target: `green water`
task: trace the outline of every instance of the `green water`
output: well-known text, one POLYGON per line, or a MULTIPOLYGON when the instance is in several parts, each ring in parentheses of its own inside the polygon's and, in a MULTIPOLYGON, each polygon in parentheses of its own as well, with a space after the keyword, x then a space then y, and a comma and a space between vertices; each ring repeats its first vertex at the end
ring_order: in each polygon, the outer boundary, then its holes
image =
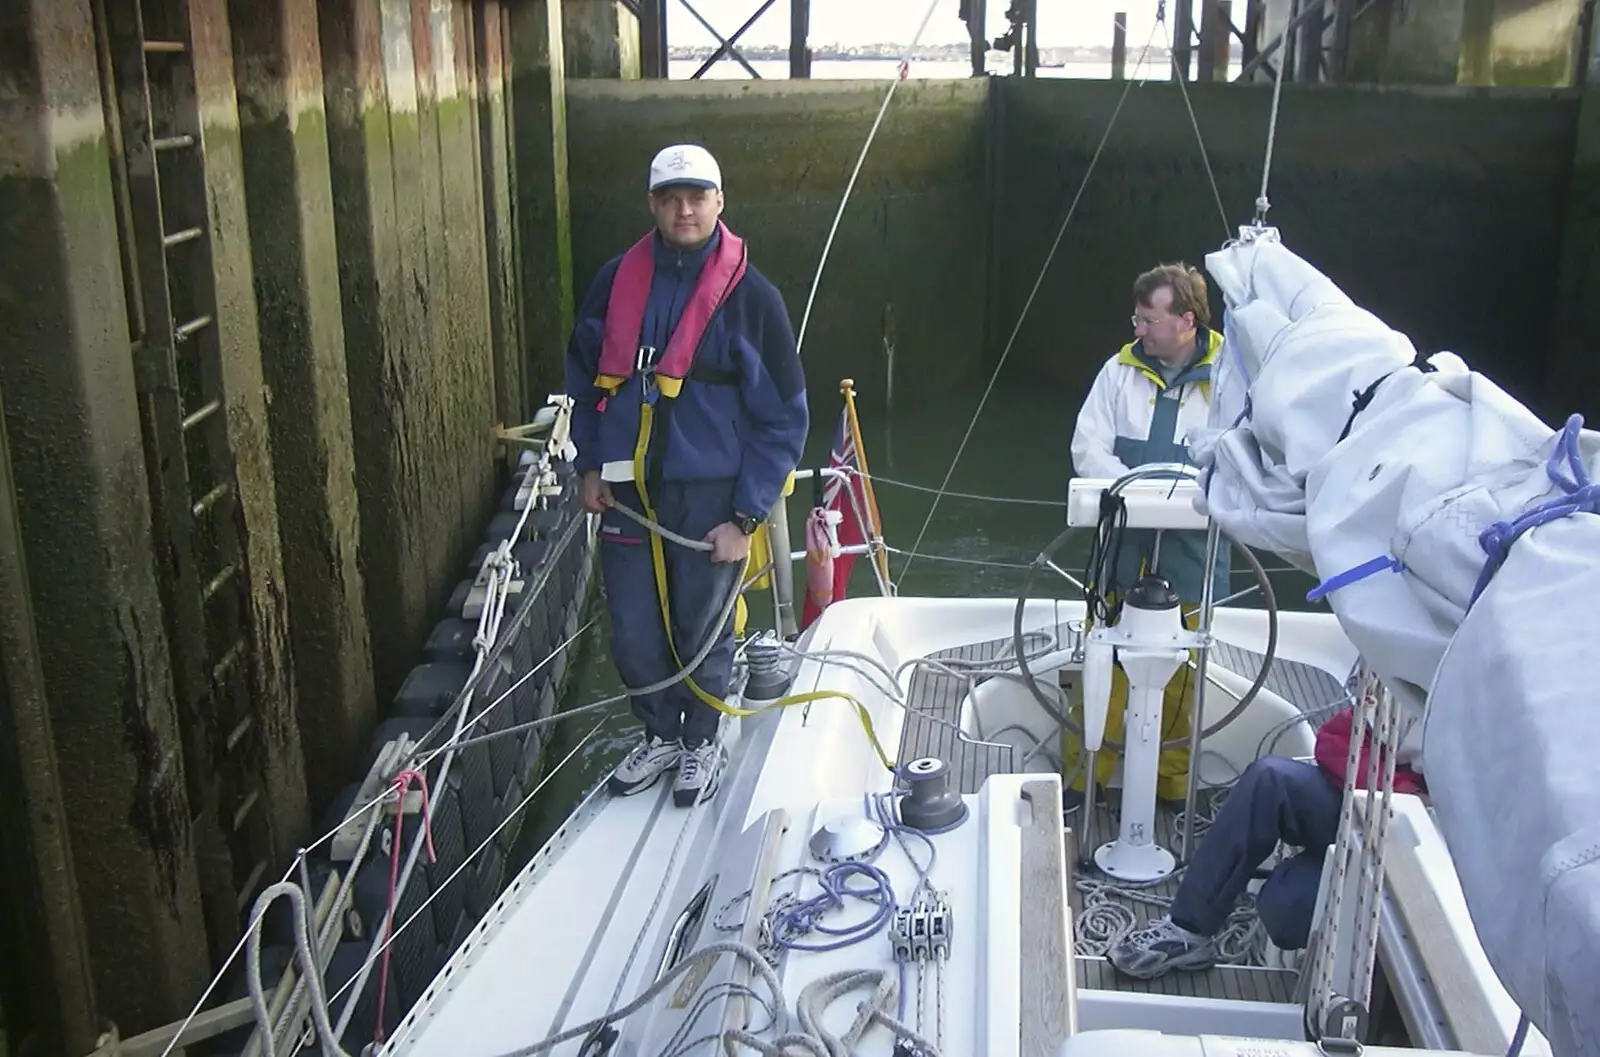
MULTIPOLYGON (((1015 598, 1024 585, 1025 572, 1004 566, 1026 564, 1062 529, 1062 498, 1070 472, 1069 444, 1076 411, 1075 397, 1037 388, 1006 387, 1002 380, 987 400, 951 477, 947 490, 975 495, 1034 500, 1035 504, 1002 504, 945 495, 934 508, 934 495, 890 482, 897 481, 937 489, 947 473, 978 406, 982 387, 943 400, 908 401, 886 413, 861 412, 864 445, 889 546, 909 552, 933 507, 917 556, 891 555, 890 570, 901 594, 1015 598)), ((582 795, 617 763, 637 738, 638 724, 619 707, 543 791, 521 842, 519 861, 537 849, 582 795)), ((607 655, 604 606, 595 606, 596 625, 586 634, 567 705, 579 704, 618 692, 621 686, 607 655)), ((1303 608, 1310 579, 1269 555, 1262 556, 1282 608, 1303 608)), ((825 463, 837 422, 838 403, 818 408, 814 398, 813 423, 804 465, 825 463)), ((564 724, 553 744, 552 763, 563 758, 594 725, 592 718, 564 724)), ((1087 559, 1088 532, 1070 539, 1056 560, 1076 576, 1087 559)), ((1048 572, 1037 577, 1032 595, 1079 598, 1073 586, 1048 572)), ((789 504, 794 539, 800 541, 800 519, 812 500, 809 482, 801 482, 789 504)), ((873 594, 877 586, 865 558, 854 564, 849 595, 873 594)), ((755 629, 771 623, 767 593, 751 597, 750 626, 755 629)), ((1242 590, 1254 580, 1248 570, 1234 568, 1232 590, 1242 590)), ((803 583, 803 570, 796 565, 796 580, 803 583)))

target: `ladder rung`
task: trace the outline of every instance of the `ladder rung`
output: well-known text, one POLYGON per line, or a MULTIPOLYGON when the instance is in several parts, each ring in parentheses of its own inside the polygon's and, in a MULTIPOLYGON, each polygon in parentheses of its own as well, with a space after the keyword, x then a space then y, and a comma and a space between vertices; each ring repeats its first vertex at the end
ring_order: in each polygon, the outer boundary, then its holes
POLYGON ((143 44, 143 50, 147 53, 180 54, 185 52, 187 48, 182 42, 170 41, 146 40, 143 44))
POLYGON ((174 331, 174 337, 176 341, 183 341, 212 323, 212 317, 208 315, 203 315, 178 326, 174 331))
POLYGON ((202 590, 202 601, 208 601, 218 593, 237 573, 237 567, 230 563, 224 567, 213 579, 206 584, 202 590))
POLYGON ((215 487, 193 504, 192 513, 197 518, 203 516, 207 513, 223 499, 231 493, 231 486, 227 481, 215 487))
POLYGON ((157 138, 152 141, 152 148, 158 152, 185 148, 193 146, 195 142, 194 136, 186 134, 169 137, 157 138))
POLYGON ((253 717, 247 714, 229 733, 226 740, 226 748, 231 753, 243 739, 253 725, 253 717))
POLYGON ((220 684, 225 678, 231 668, 244 655, 247 645, 245 640, 241 639, 234 643, 213 668, 212 677, 214 683, 220 684))
POLYGON ((201 424, 222 408, 222 398, 218 397, 208 402, 185 417, 182 422, 182 429, 186 432, 201 424))
POLYGON ((252 790, 240 806, 233 814, 233 828, 235 832, 242 828, 250 813, 256 805, 260 798, 260 790, 252 790))
POLYGON ((204 234, 203 228, 195 226, 168 234, 163 237, 163 245, 168 248, 198 239, 204 234))
POLYGON ((256 895, 256 888, 269 865, 263 860, 256 863, 244 885, 240 887, 237 901, 237 910, 241 913, 252 904, 256 895))

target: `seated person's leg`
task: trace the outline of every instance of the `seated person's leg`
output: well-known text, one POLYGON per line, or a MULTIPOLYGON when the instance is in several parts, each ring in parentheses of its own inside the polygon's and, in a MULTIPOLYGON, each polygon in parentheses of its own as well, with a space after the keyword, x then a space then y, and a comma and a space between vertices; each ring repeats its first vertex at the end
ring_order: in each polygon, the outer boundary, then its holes
POLYGON ((1301 950, 1307 945, 1319 890, 1326 844, 1305 850, 1279 863, 1257 893, 1256 910, 1263 927, 1274 944, 1285 950, 1301 950))
POLYGON ((1215 961, 1214 935, 1221 929, 1258 868, 1281 842, 1312 849, 1324 849, 1336 836, 1342 796, 1334 784, 1316 765, 1274 755, 1256 760, 1244 771, 1195 851, 1183 875, 1168 915, 1131 934, 1107 953, 1116 969, 1140 979, 1153 979, 1175 969, 1208 969, 1215 961))

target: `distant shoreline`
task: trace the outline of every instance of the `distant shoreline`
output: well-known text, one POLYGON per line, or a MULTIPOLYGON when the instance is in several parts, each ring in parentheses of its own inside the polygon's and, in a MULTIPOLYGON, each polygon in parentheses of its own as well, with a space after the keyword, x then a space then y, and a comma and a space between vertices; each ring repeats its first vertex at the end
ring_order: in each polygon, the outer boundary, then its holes
MULTIPOLYGON (((899 61, 906 56, 902 47, 886 44, 877 44, 843 48, 836 45, 811 47, 811 61, 843 62, 858 61, 870 62, 899 61)), ((1055 65, 1086 63, 1110 63, 1113 57, 1111 47, 1074 47, 1039 48, 1040 64, 1055 65)), ((920 47, 911 55, 912 61, 969 61, 971 51, 966 44, 920 47)), ((787 61, 789 57, 788 46, 764 45, 737 48, 741 55, 749 61, 787 61)), ((683 61, 704 61, 717 52, 710 46, 696 47, 674 46, 669 49, 669 59, 683 61)), ((1168 49, 1152 47, 1147 59, 1162 62, 1169 60, 1168 49)), ((1006 54, 990 50, 990 54, 1006 54)))

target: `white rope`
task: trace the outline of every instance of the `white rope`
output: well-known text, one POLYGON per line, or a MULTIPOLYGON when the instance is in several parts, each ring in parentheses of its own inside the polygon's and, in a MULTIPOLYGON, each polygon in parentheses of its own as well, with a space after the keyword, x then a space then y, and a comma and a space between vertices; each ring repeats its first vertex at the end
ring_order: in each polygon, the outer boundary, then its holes
POLYGON ((911 58, 934 11, 943 0, 931 0, 915 33, 903 56, 899 70, 882 102, 855 163, 826 239, 807 299, 797 337, 796 350, 797 357, 803 348, 808 324, 827 259, 837 231, 856 182, 882 121, 898 87, 909 68, 911 58))
MULTIPOLYGON (((1164 914, 1171 908, 1172 898, 1155 895, 1124 884, 1091 879, 1079 879, 1075 885, 1081 896, 1080 909, 1074 916, 1075 954, 1086 957, 1102 957, 1124 940, 1141 929, 1139 916, 1129 903, 1139 903, 1164 914)), ((1249 899, 1233 909, 1222 929, 1213 937, 1217 965, 1258 966, 1264 964, 1265 931, 1249 899)))
MULTIPOLYGON (((492 630, 496 645, 488 654, 490 661, 507 647, 511 632, 521 625, 530 611, 533 597, 539 593, 547 576, 540 579, 513 620, 511 628, 501 640, 500 633, 505 630, 505 589, 515 576, 516 563, 510 556, 511 542, 520 538, 536 503, 531 495, 518 520, 516 529, 489 560, 491 571, 489 591, 474 642, 476 646, 485 638, 485 630, 492 630)), ((274 884, 283 885, 290 881, 312 853, 334 840, 349 822, 371 815, 354 857, 348 866, 335 899, 333 912, 324 928, 318 932, 319 948, 331 942, 332 932, 352 890, 354 877, 370 847, 372 836, 381 817, 379 810, 393 795, 392 787, 386 789, 364 804, 352 808, 341 823, 321 835, 299 850, 294 859, 274 884)), ((238 958, 246 953, 254 936, 258 944, 262 920, 261 914, 268 904, 260 903, 236 943, 158 1056, 170 1057, 184 1041, 185 1034, 205 1007, 238 958)), ((468 701, 483 668, 481 663, 476 665, 458 700, 461 713, 465 714, 468 701)), ((541 470, 547 470, 548 455, 531 463, 521 483, 539 483, 541 470)), ((420 769, 462 737, 463 726, 458 722, 455 735, 420 762, 409 765, 420 769)), ((291 993, 287 1012, 294 1013, 297 1003, 312 985, 301 976, 291 993)), ((559 542, 551 561, 570 544, 584 519, 577 518, 559 542)), ((535 671, 547 664, 573 640, 569 640, 536 666, 535 671)), ((509 698, 511 691, 507 691, 493 704, 497 704, 509 698)), ((487 708, 473 717, 474 724, 488 712, 487 708)), ((342 1036, 345 1025, 339 1025, 336 1035, 342 1036)), ((271 1044, 271 1037, 263 1037, 263 1045, 271 1044)), ((531 676, 531 671, 517 686, 531 676)), ((307 1036, 301 1044, 310 1043, 307 1036)), ((430 806, 437 801, 430 798, 430 806)))
MULTIPOLYGON (((469 867, 486 848, 497 839, 502 830, 521 814, 535 796, 567 766, 602 728, 604 720, 594 725, 515 807, 508 811, 505 817, 477 847, 464 857, 462 863, 432 891, 402 924, 392 930, 387 939, 375 945, 357 976, 348 981, 327 1000, 329 1007, 353 987, 362 987, 366 975, 381 956, 422 914, 427 913, 432 902, 469 867)), ((313 1040, 309 1033, 302 1035, 292 1052, 296 1054, 313 1040)), ((402 1033, 411 1021, 406 1018, 390 1041, 395 1044, 406 1036, 402 1033)), ((346 1009, 347 1016, 359 997, 359 991, 349 999, 346 1009)), ((339 1037, 344 1033, 340 1027, 339 1037)))
MULTIPOLYGON (((257 934, 262 926, 266 905, 259 905, 253 909, 250 921, 217 972, 210 980, 193 1006, 160 1053, 159 1057, 170 1057, 185 1039, 185 1034, 223 980, 237 958, 244 954, 253 934, 257 934)), ((314 851, 334 839, 343 827, 342 825, 323 834, 298 852, 296 857, 275 884, 288 883, 303 861, 314 851)), ((352 862, 334 907, 336 915, 341 909, 343 900, 349 891, 355 871, 366 851, 377 820, 376 815, 369 823, 356 857, 352 862)), ((347 816, 347 822, 378 808, 390 793, 385 793, 347 816)))
MULTIPOLYGON (((512 534, 502 541, 484 564, 490 573, 474 641, 475 660, 465 686, 454 705, 456 716, 455 728, 443 749, 443 759, 433 785, 441 794, 444 789, 456 756, 456 747, 470 730, 471 704, 483 672, 506 645, 500 638, 502 618, 510 583, 519 569, 511 547, 521 539, 532 511, 542 504, 536 490, 529 495, 512 534)), ((337 1037, 343 1038, 376 961, 402 932, 403 928, 380 930, 373 936, 369 956, 355 976, 333 998, 354 986, 354 990, 341 1012, 336 1025, 337 1037)), ((391 893, 392 911, 404 898, 424 846, 428 843, 425 838, 442 798, 437 796, 426 798, 420 832, 412 842, 391 893)), ((551 467, 551 453, 548 447, 526 469, 522 483, 534 486, 551 467)), ((522 612, 529 610, 534 597, 525 598, 522 612)), ((399 854, 399 847, 389 849, 391 857, 399 854)), ((547 570, 554 567, 555 557, 550 557, 547 570)), ((541 590, 548 578, 547 574, 538 585, 541 590)), ((552 436, 562 428, 558 425, 552 428, 552 436)), ((478 855, 476 850, 463 866, 478 855)), ((383 1013, 377 1014, 381 1026, 383 1013)), ((570 526, 567 539, 573 538, 570 526)))
POLYGON ((1339 827, 1335 844, 1330 897, 1326 901, 1313 943, 1314 951, 1306 1000, 1309 1023, 1318 1029, 1336 997, 1353 999, 1365 1006, 1369 1004, 1384 876, 1385 846, 1398 744, 1399 724, 1393 721, 1394 700, 1371 669, 1363 661, 1354 704, 1339 827), (1351 869, 1357 870, 1354 921, 1356 934, 1349 943, 1354 956, 1348 961, 1345 980, 1334 981, 1346 890, 1351 869), (1358 824, 1354 797, 1359 776, 1364 769, 1367 793, 1358 824), (1371 739, 1366 768, 1360 768, 1362 747, 1371 739), (1354 846, 1357 824, 1362 834, 1359 859, 1354 846))
POLYGON ((285 881, 265 888, 256 900, 254 920, 257 924, 248 933, 247 983, 251 1006, 257 1024, 263 1057, 276 1057, 273 1024, 264 994, 260 962, 260 922, 270 904, 280 897, 288 898, 293 908, 295 957, 300 969, 300 978, 308 983, 313 1026, 322 1052, 329 1057, 350 1057, 340 1045, 328 1018, 328 1004, 324 996, 321 967, 312 951, 307 927, 306 896, 297 884, 285 881))
POLYGON ((1147 57, 1157 29, 1165 20, 1159 12, 1134 70, 1134 76, 1128 79, 1042 266, 975 411, 900 573, 902 583, 916 557, 929 526, 994 387, 1046 276, 1068 227, 1074 216, 1119 115, 1147 57))
POLYGON ((1275 133, 1278 120, 1283 74, 1288 62, 1287 39, 1285 40, 1284 54, 1279 57, 1275 79, 1264 158, 1262 177, 1259 194, 1256 202, 1255 227, 1264 227, 1267 212, 1271 206, 1268 197, 1268 190, 1275 140, 1275 133))

